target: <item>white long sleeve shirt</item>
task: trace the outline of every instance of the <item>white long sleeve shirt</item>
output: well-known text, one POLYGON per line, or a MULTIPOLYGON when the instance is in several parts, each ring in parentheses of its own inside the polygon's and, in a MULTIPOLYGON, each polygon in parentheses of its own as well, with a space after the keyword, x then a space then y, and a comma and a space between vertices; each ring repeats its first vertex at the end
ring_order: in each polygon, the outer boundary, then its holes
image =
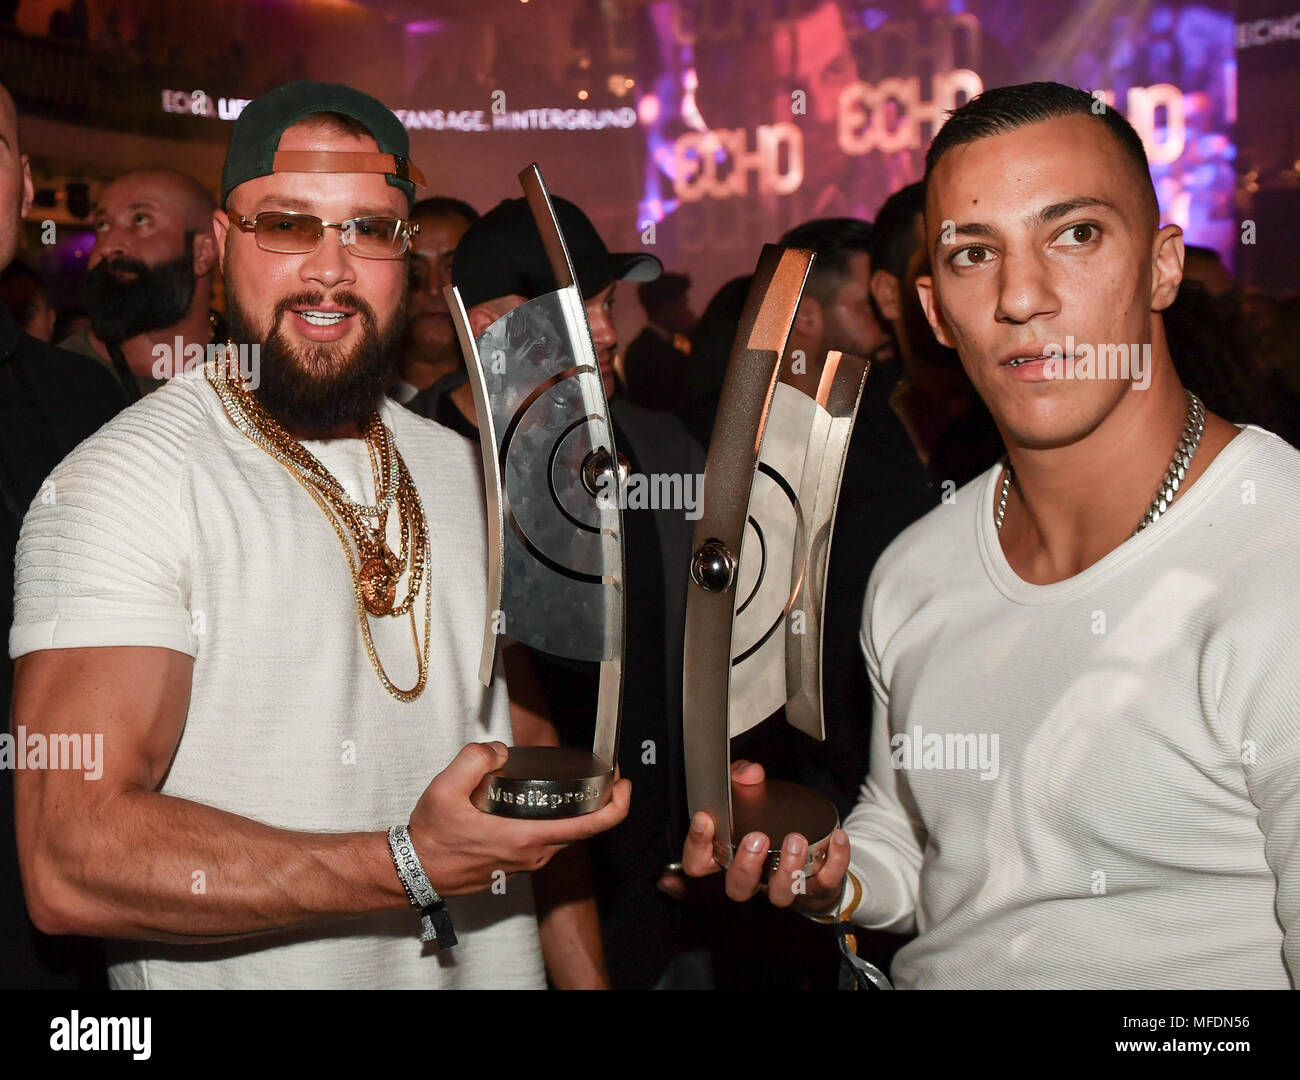
POLYGON ((868 589, 861 638, 876 698, 870 773, 846 826, 865 893, 852 918, 862 926, 919 933, 896 957, 893 973, 899 987, 1114 988, 1292 987, 1300 974, 1300 454, 1271 433, 1246 426, 1162 518, 1082 573, 1053 585, 1031 586, 1016 575, 1003 556, 992 514, 1001 467, 993 467, 899 536, 878 562, 868 589))

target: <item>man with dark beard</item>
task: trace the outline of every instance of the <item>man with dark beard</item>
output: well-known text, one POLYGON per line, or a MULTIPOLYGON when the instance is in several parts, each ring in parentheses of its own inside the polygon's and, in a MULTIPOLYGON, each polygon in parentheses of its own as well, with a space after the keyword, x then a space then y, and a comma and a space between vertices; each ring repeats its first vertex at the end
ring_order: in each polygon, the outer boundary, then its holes
POLYGON ((68 731, 113 749, 76 769, 27 770, 16 773, 17 838, 29 912, 42 930, 114 938, 114 987, 234 987, 541 988, 544 962, 557 986, 602 986, 602 964, 590 904, 559 905, 537 916, 530 877, 567 845, 617 824, 627 813, 630 783, 620 780, 602 810, 564 821, 513 820, 477 811, 469 798, 486 774, 505 762, 504 742, 554 739, 553 731, 516 729, 502 683, 485 690, 476 679, 486 584, 485 526, 476 453, 462 438, 401 408, 383 395, 402 322, 415 170, 403 126, 381 102, 345 86, 298 81, 251 102, 234 125, 215 222, 236 330, 259 347, 260 384, 223 359, 182 374, 104 428, 54 471, 58 501, 32 507, 20 541, 11 654, 17 658, 13 721, 30 742, 68 731))
POLYGON ((218 255, 211 221, 216 202, 198 180, 173 169, 151 169, 124 174, 104 189, 92 216, 97 235, 84 284, 84 302, 92 317, 92 327, 61 342, 62 347, 96 358, 113 370, 133 400, 159 387, 166 379, 199 362, 196 358, 186 361, 187 348, 226 340, 217 315, 209 310, 218 255))
MULTIPOLYGON (((381 326, 374 309, 361 294, 348 288, 336 289, 324 305, 319 287, 310 287, 278 299, 270 316, 269 332, 259 325, 256 315, 245 307, 247 300, 266 295, 260 282, 250 288, 237 278, 237 264, 231 259, 226 268, 228 320, 232 342, 261 342, 257 401, 289 433, 328 438, 355 436, 358 418, 367 414, 392 378, 395 350, 405 329, 406 291, 397 291, 395 315, 381 326), (356 320, 356 344, 347 363, 338 364, 335 342, 344 339, 356 320)), ((229 224, 219 223, 220 232, 230 244, 229 224)))

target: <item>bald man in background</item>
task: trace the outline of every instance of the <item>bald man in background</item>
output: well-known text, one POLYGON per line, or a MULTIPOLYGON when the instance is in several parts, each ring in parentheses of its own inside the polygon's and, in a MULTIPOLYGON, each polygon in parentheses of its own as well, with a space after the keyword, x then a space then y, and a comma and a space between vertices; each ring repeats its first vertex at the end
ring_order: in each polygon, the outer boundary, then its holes
MULTIPOLYGON (((15 548, 21 519, 35 500, 57 501, 57 488, 43 483, 51 470, 71 449, 119 411, 126 401, 114 378, 98 364, 52 347, 23 332, 6 307, 0 304, 0 552, 6 577, 0 583, 0 618, 6 631, 12 622, 15 548)), ((12 764, 0 758, 0 949, 0 989, 58 989, 103 987, 106 983, 101 943, 82 938, 52 938, 37 931, 29 920, 20 881, 15 840, 12 764)), ((0 84, 0 272, 10 265, 17 253, 21 223, 32 202, 33 188, 27 156, 20 152, 16 108, 8 92, 0 84)), ((0 698, 8 709, 14 672, 6 654, 0 665, 0 698)))
POLYGON ((198 360, 185 360, 185 350, 194 343, 202 347, 225 340, 224 326, 210 307, 217 264, 217 247, 211 221, 217 203, 210 192, 193 177, 173 169, 150 169, 129 172, 106 186, 92 215, 96 239, 84 285, 84 302, 92 317, 92 327, 61 342, 61 347, 93 357, 113 370, 132 399, 145 395, 198 360))

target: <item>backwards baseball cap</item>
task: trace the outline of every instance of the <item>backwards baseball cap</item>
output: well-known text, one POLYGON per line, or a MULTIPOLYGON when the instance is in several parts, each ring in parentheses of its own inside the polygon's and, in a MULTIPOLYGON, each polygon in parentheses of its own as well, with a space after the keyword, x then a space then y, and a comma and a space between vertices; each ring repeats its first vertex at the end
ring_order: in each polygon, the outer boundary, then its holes
POLYGON ((392 111, 369 95, 346 85, 304 81, 284 84, 248 104, 234 124, 222 174, 221 204, 223 209, 233 188, 249 180, 279 172, 372 172, 385 174, 387 182, 407 194, 408 206, 414 203, 415 183, 425 187, 425 178, 409 159, 409 135, 392 111), (310 115, 329 112, 338 113, 360 122, 376 141, 379 152, 279 151, 277 146, 285 130, 310 115))
MULTIPOLYGON (((508 295, 521 295, 529 299, 557 290, 558 286, 526 198, 505 200, 468 228, 457 244, 452 267, 452 283, 459 289, 465 308, 508 295)), ((644 282, 658 278, 664 269, 659 259, 646 253, 611 253, 586 215, 571 201, 552 195, 551 199, 572 262, 576 280, 584 298, 590 299, 616 280, 644 282)))

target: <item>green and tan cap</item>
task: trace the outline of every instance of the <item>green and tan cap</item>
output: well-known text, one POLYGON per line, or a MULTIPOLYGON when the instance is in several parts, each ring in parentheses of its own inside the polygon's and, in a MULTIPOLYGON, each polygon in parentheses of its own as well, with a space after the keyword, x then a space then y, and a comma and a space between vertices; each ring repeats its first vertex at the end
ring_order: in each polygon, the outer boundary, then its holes
POLYGON ((409 135, 393 112, 373 97, 346 85, 297 80, 277 88, 250 102, 234 124, 223 170, 221 200, 223 209, 233 188, 249 180, 280 172, 372 172, 385 174, 388 183, 406 193, 409 208, 415 202, 415 185, 426 186, 424 175, 409 161, 409 135), (285 130, 310 115, 329 112, 343 114, 361 123, 376 141, 380 152, 280 151, 277 146, 285 130))

